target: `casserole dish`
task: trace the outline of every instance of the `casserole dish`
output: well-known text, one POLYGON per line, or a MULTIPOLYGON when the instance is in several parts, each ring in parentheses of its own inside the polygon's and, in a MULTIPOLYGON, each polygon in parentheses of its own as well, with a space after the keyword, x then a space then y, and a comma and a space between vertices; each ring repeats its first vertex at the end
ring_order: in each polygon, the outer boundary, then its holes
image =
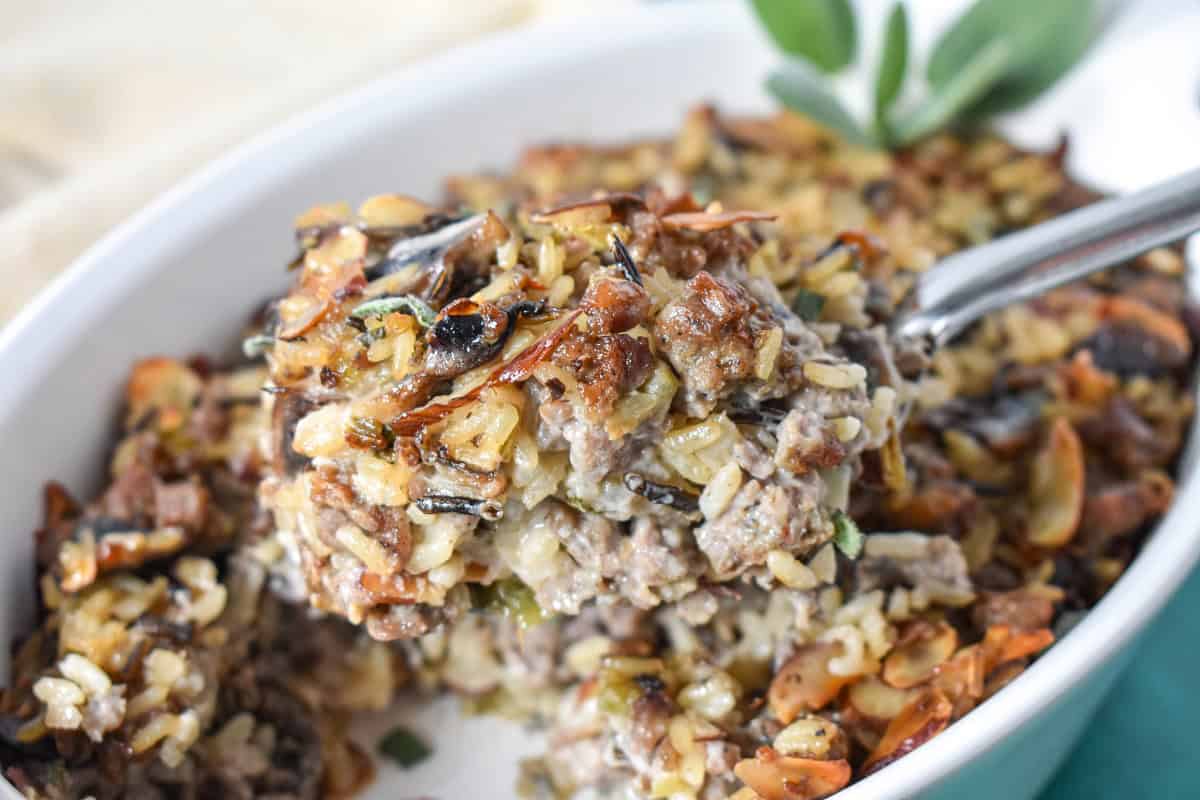
MULTIPOLYGON (((4 564, 2 589, 9 598, 29 598, 30 531, 37 526, 39 487, 54 476, 84 495, 97 488, 86 484, 111 436, 118 389, 133 358, 160 353, 180 355, 226 342, 262 297, 279 293, 282 277, 274 270, 247 270, 246 264, 278 264, 289 256, 290 242, 266 232, 283 230, 295 212, 328 197, 358 198, 395 186, 417 195, 435 196, 442 175, 507 162, 528 142, 551 139, 624 139, 668 130, 696 100, 711 99, 732 110, 755 111, 767 106, 755 87, 773 56, 741 7, 701 5, 626 12, 585 26, 552 24, 504 36, 368 87, 306 116, 239 150, 168 195, 100 243, 6 330, 0 342, 0 362, 10 377, 0 400, 0 427, 6 440, 4 523, 12 544, 4 564)), ((1200 514, 1200 482, 1190 458, 1185 461, 1176 504, 1128 572, 1086 620, 992 703, 985 704, 927 747, 841 793, 844 798, 1032 797, 1068 751, 1125 663, 1137 635, 1195 563, 1200 545, 1188 522, 1200 514)), ((460 720, 450 704, 407 710, 412 726, 438 734, 438 757, 409 774, 384 770, 366 796, 418 795, 496 797, 508 796, 519 756, 539 746, 494 720, 460 720)), ((10 641, 28 625, 30 608, 10 600, 0 630, 10 641)))

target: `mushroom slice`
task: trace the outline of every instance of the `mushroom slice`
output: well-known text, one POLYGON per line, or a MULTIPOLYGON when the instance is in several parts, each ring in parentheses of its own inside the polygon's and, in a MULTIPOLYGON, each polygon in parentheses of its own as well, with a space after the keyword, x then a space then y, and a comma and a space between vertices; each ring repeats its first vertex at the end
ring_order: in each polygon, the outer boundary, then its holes
POLYGON ((953 712, 953 705, 940 689, 930 687, 923 690, 911 700, 889 725, 880 742, 864 764, 862 774, 868 775, 897 760, 928 741, 945 729, 949 723, 953 712))
POLYGON ((764 800, 815 800, 826 797, 846 786, 851 779, 851 768, 846 760, 819 760, 782 756, 770 747, 760 747, 754 759, 742 759, 734 767, 734 774, 764 800))
POLYGON ((844 686, 854 679, 850 676, 838 676, 831 673, 828 667, 829 660, 837 656, 839 645, 832 643, 814 643, 800 647, 796 652, 777 672, 768 691, 768 701, 772 711, 785 724, 790 724, 801 712, 817 710, 829 704, 844 686))
POLYGON ((882 672, 883 680, 891 686, 900 689, 909 689, 927 681, 933 677, 938 667, 952 657, 958 645, 958 636, 956 630, 944 622, 935 624, 919 621, 907 626, 899 641, 884 661, 882 672))
POLYGON ((1185 326, 1176 318, 1142 301, 1130 297, 1113 295, 1106 298, 1099 308, 1099 316, 1111 324, 1138 330, 1145 338, 1144 346, 1145 356, 1157 366, 1169 368, 1186 363, 1192 351, 1191 339, 1185 326))
POLYGON ((443 419, 456 409, 475 401, 484 390, 497 385, 521 383, 528 379, 537 365, 548 358, 572 329, 574 322, 587 309, 581 306, 568 313, 559 327, 545 334, 520 353, 494 370, 485 381, 466 393, 447 400, 402 412, 392 420, 391 426, 397 437, 415 436, 426 427, 443 419))
POLYGON ((431 373, 445 377, 454 377, 490 360, 499 352, 512 332, 517 314, 510 315, 493 304, 462 298, 453 301, 439 312, 427 335, 429 348, 425 366, 431 373))
POLYGON ((442 261, 448 252, 468 239, 486 223, 487 214, 476 214, 468 217, 448 221, 423 234, 399 239, 391 245, 384 259, 372 267, 370 276, 372 280, 394 273, 412 264, 426 265, 442 261))
POLYGON ((1046 442, 1033 460, 1029 498, 1031 509, 1027 532, 1028 541, 1039 548, 1059 548, 1070 542, 1078 529, 1083 509, 1085 472, 1083 449, 1078 435, 1070 422, 1060 416, 1052 425, 1046 442))
POLYGON ((293 447, 297 426, 302 419, 321 405, 319 401, 307 395, 297 392, 288 391, 276 396, 273 403, 271 414, 270 456, 273 467, 277 474, 289 476, 302 471, 309 463, 309 458, 296 451, 293 447))

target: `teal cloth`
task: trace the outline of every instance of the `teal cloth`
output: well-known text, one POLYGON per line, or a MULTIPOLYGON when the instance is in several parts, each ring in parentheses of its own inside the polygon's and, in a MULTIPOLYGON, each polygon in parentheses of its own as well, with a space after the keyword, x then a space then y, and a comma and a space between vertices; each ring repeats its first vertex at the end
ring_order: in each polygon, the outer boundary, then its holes
POLYGON ((1085 737, 1039 800, 1102 800, 1106 798, 1167 800, 1200 798, 1200 688, 1196 681, 1200 651, 1200 570, 1193 574, 1138 643, 1135 658, 1087 730, 1085 737))

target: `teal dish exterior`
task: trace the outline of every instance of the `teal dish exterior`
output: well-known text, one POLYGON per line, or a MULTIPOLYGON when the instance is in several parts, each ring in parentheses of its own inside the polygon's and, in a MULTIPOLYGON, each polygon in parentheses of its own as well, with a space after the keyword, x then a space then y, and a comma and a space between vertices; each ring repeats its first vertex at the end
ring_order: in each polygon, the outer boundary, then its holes
MULTIPOLYGON (((1089 723, 1109 696, 1122 673, 1131 661, 1135 646, 1130 646, 1090 675, 1082 682, 1073 686, 1033 720, 987 750, 984 754, 919 796, 919 800, 1033 800, 1046 787, 1088 730, 1089 723)), ((987 702, 1004 704, 1007 688, 987 702)))
POLYGON ((1133 646, 1133 658, 1086 729, 1086 734, 1042 794, 1040 800, 1084 800, 1107 797, 1131 798, 1148 797, 1166 799, 1200 797, 1200 773, 1196 761, 1196 733, 1200 728, 1200 698, 1195 690, 1197 611, 1200 607, 1200 570, 1196 571, 1150 628, 1133 646))

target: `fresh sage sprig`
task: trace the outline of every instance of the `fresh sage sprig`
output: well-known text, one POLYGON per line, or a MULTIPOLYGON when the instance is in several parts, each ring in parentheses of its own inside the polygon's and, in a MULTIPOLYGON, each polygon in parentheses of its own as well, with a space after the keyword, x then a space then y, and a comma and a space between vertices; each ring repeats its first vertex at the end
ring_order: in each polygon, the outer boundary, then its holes
POLYGON ((888 114, 898 97, 903 86, 908 66, 909 28, 906 7, 901 3, 896 3, 889 14, 884 33, 883 47, 876 75, 873 111, 876 137, 886 142, 893 136, 888 114))
POLYGON ((778 47, 792 59, 767 77, 767 88, 782 104, 839 133, 853 143, 880 148, 903 147, 950 126, 978 123, 992 115, 1025 106, 1051 87, 1082 58, 1098 31, 1096 0, 976 0, 936 42, 927 61, 923 92, 906 92, 911 62, 908 13, 904 2, 896 2, 888 15, 875 74, 870 123, 863 123, 852 114, 833 91, 826 76, 838 72, 854 62, 858 48, 856 23, 849 0, 751 0, 758 16, 778 47))
POLYGON ((1011 52, 1004 73, 970 111, 982 115, 1012 110, 1029 103, 1063 77, 1083 56, 1098 33, 1099 21, 1095 0, 979 0, 941 37, 931 54, 926 77, 934 87, 944 86, 970 63, 978 58, 983 48, 1000 37, 1010 41, 1011 52))
POLYGON ((771 73, 766 83, 768 89, 784 106, 804 114, 816 122, 840 134, 850 142, 865 146, 873 146, 875 142, 870 133, 862 128, 854 117, 827 87, 821 77, 804 62, 792 62, 771 73))
POLYGON ((857 45, 857 33, 854 13, 849 0, 806 0, 802 2, 787 0, 752 0, 752 4, 774 42, 786 53, 807 60, 824 72, 833 73, 847 67, 854 61, 857 45))

